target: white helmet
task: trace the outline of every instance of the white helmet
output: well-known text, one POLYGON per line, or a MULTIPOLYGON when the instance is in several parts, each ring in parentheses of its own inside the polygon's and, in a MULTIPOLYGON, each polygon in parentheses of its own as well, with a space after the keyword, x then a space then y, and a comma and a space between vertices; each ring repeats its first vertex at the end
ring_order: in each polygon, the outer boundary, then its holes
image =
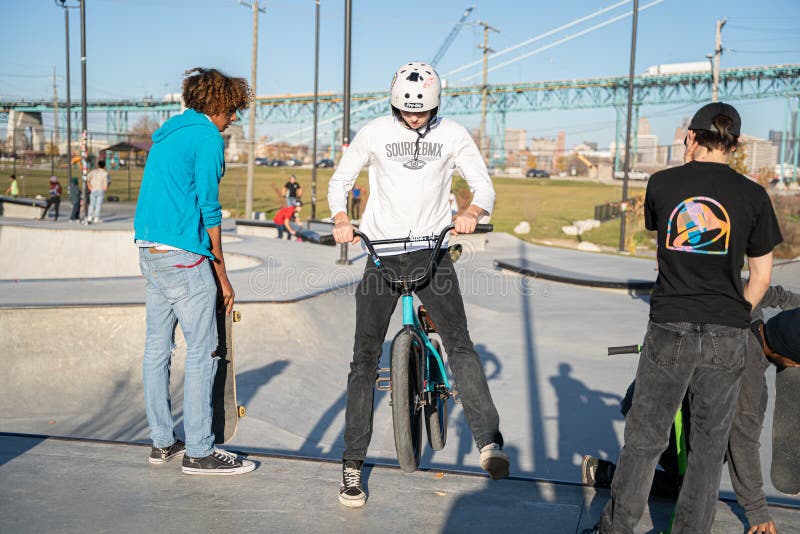
POLYGON ((431 65, 421 62, 409 62, 398 69, 393 78, 390 91, 390 98, 391 106, 397 110, 413 112, 422 112, 439 108, 441 89, 441 82, 438 74, 431 65))

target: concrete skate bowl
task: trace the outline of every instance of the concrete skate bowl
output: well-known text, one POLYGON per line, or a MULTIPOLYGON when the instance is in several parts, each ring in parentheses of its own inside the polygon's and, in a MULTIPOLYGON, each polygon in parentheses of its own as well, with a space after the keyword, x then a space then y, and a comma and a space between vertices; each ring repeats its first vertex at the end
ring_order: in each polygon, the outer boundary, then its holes
MULTIPOLYGON (((147 442, 148 434, 141 380, 141 364, 145 335, 145 306, 72 307, 15 309, 0 308, 0 339, 4 339, 6 366, 0 377, 0 403, 4 407, 0 420, 0 431, 125 441, 147 442)), ((299 302, 282 304, 257 303, 236 305, 243 318, 235 327, 235 341, 238 401, 247 408, 247 416, 240 420, 238 435, 230 445, 239 450, 340 459, 342 451, 347 375, 352 352, 355 308, 353 295, 346 289, 299 302)), ((477 455, 466 454, 470 461, 457 466, 455 458, 473 447, 471 434, 465 431, 459 404, 451 407, 451 446, 434 458, 428 452, 423 463, 477 470, 477 455)), ((370 458, 396 464, 388 393, 375 391, 375 421, 370 458)), ((173 410, 177 432, 182 435, 181 423, 185 345, 178 327, 171 373, 173 410)), ((390 326, 391 332, 400 327, 398 313, 390 326)), ((388 341, 381 366, 388 365, 388 341)))
MULTIPOLYGON (((5 367, 0 376, 0 431, 142 442, 148 438, 142 390, 141 365, 145 335, 145 307, 137 306, 68 307, 23 309, 0 308, 0 337, 3 341, 5 367)), ((340 434, 344 411, 343 398, 354 325, 331 312, 338 308, 343 316, 354 316, 352 296, 332 294, 293 304, 237 304, 243 318, 235 327, 238 400, 248 409, 234 444, 246 450, 271 450, 296 453, 331 452, 340 434), (318 424, 318 414, 324 414, 339 401, 340 407, 330 421, 331 433, 318 424)), ((173 407, 179 434, 181 423, 185 343, 178 326, 171 374, 173 407)))
MULTIPOLYGON (((138 250, 134 244, 132 231, 95 229, 34 228, 25 226, 0 225, 0 280, 57 279, 120 277, 140 277, 138 250)), ((246 269, 260 264, 261 260, 249 256, 229 253, 226 257, 227 270, 246 269)), ((224 242, 237 241, 236 237, 224 236, 224 242)))

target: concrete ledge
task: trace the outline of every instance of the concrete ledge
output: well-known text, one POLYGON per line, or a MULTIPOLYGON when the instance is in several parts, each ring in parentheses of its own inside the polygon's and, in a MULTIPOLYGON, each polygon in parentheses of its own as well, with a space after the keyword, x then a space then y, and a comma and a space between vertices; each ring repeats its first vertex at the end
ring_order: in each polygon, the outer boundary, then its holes
POLYGON ((523 275, 541 279, 570 284, 591 287, 645 291, 652 290, 655 282, 641 279, 629 279, 598 276, 592 274, 565 270, 531 261, 523 258, 494 260, 495 267, 519 273, 523 275))
POLYGON ((0 216, 9 217, 32 219, 41 217, 42 211, 46 205, 46 202, 42 200, 25 198, 15 198, 0 196, 0 216))

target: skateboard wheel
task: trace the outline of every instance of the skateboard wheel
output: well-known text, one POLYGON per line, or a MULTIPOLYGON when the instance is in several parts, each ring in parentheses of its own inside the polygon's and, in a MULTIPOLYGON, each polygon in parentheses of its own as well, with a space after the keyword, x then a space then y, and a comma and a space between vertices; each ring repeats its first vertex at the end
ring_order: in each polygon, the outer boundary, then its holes
POLYGON ((235 310, 233 311, 232 312, 232 321, 235 322, 239 322, 241 318, 241 314, 239 311, 235 310))
POLYGON ((240 405, 239 405, 237 409, 239 419, 245 417, 246 413, 246 409, 244 406, 240 405))

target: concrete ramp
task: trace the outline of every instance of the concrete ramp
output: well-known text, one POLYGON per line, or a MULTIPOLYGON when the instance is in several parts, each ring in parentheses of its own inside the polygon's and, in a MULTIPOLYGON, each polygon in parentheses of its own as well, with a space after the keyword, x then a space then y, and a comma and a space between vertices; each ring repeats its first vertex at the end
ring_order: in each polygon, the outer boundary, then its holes
MULTIPOLYGON (((39 228, 21 225, 0 225, 0 280, 60 279, 115 277, 140 277, 138 250, 134 243, 134 234, 132 230, 126 230, 47 227, 39 228)), ((232 271, 260 265, 261 261, 257 258, 239 254, 226 254, 226 267, 232 271)), ((226 237, 226 241, 237 238, 226 237)))

